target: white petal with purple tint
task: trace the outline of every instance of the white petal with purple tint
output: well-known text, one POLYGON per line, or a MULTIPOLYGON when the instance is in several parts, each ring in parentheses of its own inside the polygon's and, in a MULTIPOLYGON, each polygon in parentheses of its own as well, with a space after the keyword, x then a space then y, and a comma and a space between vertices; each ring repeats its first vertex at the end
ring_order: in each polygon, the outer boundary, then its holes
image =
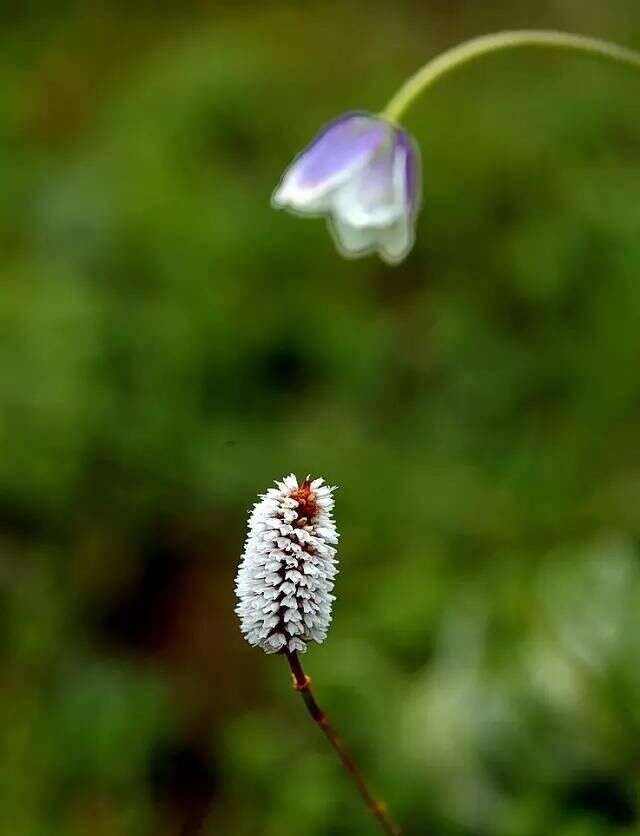
POLYGON ((383 228, 395 222, 404 212, 406 191, 404 177, 406 151, 402 148, 391 145, 376 155, 365 168, 352 177, 336 194, 333 206, 334 215, 344 223, 357 228, 383 228))
POLYGON ((391 128, 385 121, 355 112, 338 118, 321 132, 303 152, 299 154, 286 171, 272 198, 274 206, 293 209, 298 212, 315 214, 323 212, 331 205, 330 194, 368 164, 378 151, 390 138, 391 128))
POLYGON ((348 257, 355 257, 370 253, 375 249, 376 241, 376 230, 351 226, 347 223, 343 223, 340 219, 334 218, 330 223, 330 228, 337 246, 342 253, 348 257))
POLYGON ((413 225, 408 222, 407 218, 400 218, 396 223, 382 231, 379 236, 378 243, 378 251, 382 259, 390 264, 394 264, 398 263, 404 259, 412 249, 414 242, 414 232, 413 225))

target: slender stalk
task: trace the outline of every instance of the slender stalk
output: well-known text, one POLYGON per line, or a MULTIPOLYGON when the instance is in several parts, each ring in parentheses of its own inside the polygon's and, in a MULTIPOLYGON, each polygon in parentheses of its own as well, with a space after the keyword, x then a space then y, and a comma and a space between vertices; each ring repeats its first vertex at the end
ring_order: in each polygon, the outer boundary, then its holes
POLYGON ((430 61, 409 78, 389 102, 381 115, 390 121, 397 122, 416 98, 441 78, 461 66, 477 58, 490 53, 521 47, 538 47, 562 49, 594 54, 624 64, 640 68, 640 53, 631 50, 606 41, 575 34, 551 31, 523 30, 515 30, 481 36, 446 51, 430 61))
POLYGON ((293 676, 293 686, 300 694, 312 719, 316 722, 338 755, 345 769, 355 783, 360 794, 368 807, 379 823, 383 831, 390 836, 401 836, 401 831, 394 825, 389 817, 384 804, 373 796, 353 758, 347 750, 326 715, 319 706, 311 688, 311 680, 305 673, 297 653, 286 652, 286 656, 293 676))

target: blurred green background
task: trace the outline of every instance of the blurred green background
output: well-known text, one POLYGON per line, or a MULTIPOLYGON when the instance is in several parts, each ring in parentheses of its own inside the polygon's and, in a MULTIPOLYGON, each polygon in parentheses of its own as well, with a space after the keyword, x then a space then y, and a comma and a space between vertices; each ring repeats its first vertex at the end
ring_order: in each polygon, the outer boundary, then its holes
POLYGON ((640 833, 640 81, 633 71, 580 56, 522 52, 486 59, 447 79, 412 111, 407 123, 423 147, 424 204, 415 251, 401 267, 339 258, 321 221, 302 221, 269 209, 269 196, 284 166, 325 121, 350 108, 379 110, 407 74, 448 44, 500 28, 556 26, 640 46, 640 8, 635 0, 414 1, 50 3, 5 3, 0 14, 0 699, 0 833, 10 836, 366 836, 376 829, 293 690, 285 663, 245 645, 234 618, 233 580, 254 495, 287 472, 319 474, 340 485, 336 514, 342 535, 335 619, 328 641, 305 657, 320 699, 408 836, 587 836, 640 833))

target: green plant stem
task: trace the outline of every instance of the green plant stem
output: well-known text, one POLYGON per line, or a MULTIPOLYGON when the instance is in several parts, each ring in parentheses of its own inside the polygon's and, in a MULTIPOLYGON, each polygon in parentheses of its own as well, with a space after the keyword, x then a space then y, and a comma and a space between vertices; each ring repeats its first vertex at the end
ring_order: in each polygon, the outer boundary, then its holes
POLYGON ((538 47, 560 49, 583 52, 607 58, 616 62, 640 68, 640 53, 636 52, 606 41, 574 34, 551 31, 517 30, 485 35, 451 48, 430 61, 406 81, 389 102, 380 115, 392 122, 397 123, 412 103, 427 89, 443 77, 463 65, 479 57, 496 52, 522 47, 538 47))
POLYGON ((401 832, 392 822, 383 803, 375 799, 350 753, 346 749, 343 742, 318 704, 311 688, 311 680, 305 673, 297 653, 286 652, 286 657, 292 673, 294 689, 300 693, 310 715, 320 728, 339 757, 346 771, 354 782, 365 803, 376 819, 387 836, 401 836, 401 832))

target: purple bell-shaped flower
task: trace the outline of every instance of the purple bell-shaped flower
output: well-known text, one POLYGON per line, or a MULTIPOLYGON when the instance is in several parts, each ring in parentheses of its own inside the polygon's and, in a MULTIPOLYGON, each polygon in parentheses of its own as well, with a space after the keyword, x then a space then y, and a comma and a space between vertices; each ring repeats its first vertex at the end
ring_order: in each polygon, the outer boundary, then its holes
POLYGON ((327 217, 331 231, 341 252, 347 257, 357 257, 376 252, 387 262, 394 264, 404 259, 413 247, 415 225, 420 205, 420 159, 416 144, 406 132, 383 118, 365 113, 347 113, 326 126, 305 150, 301 152, 286 170, 272 200, 275 207, 288 209, 298 214, 327 217))

